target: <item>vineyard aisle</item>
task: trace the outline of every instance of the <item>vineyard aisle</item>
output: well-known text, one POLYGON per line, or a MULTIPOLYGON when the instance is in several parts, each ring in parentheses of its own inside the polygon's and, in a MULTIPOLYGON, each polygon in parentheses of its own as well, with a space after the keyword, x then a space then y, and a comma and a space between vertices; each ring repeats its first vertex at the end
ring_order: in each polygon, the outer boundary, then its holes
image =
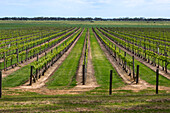
POLYGON ((76 44, 74 43, 75 46, 73 47, 72 45, 72 50, 67 50, 70 52, 65 59, 66 60, 62 59, 62 57, 67 56, 65 55, 61 57, 62 64, 56 69, 58 70, 54 70, 53 75, 48 79, 50 80, 45 81, 45 86, 40 88, 34 89, 22 89, 25 91, 37 92, 37 93, 49 95, 64 94, 78 94, 71 89, 72 90, 68 90, 68 88, 71 88, 76 85, 76 71, 78 67, 80 56, 81 58, 81 54, 83 46, 83 42, 85 38, 85 37, 82 35, 86 33, 83 31, 77 40, 76 44))
POLYGON ((97 82, 100 86, 100 87, 95 90, 94 91, 94 92, 100 90, 104 90, 106 92, 108 91, 109 85, 110 70, 113 70, 113 88, 123 87, 125 85, 121 78, 119 76, 116 71, 112 66, 112 65, 106 57, 99 44, 97 41, 97 40, 94 35, 92 29, 90 29, 90 40, 91 50, 92 58, 92 62, 94 69, 95 75, 97 82))
MULTIPOLYGON (((37 57, 35 57, 31 59, 26 61, 26 62, 19 64, 19 66, 13 68, 6 71, 3 70, 2 72, 2 76, 3 78, 7 76, 20 69, 24 67, 25 66, 26 66, 32 62, 37 60, 37 57)), ((47 50, 46 53, 50 52, 52 48, 53 49, 57 47, 66 40, 73 35, 73 34, 69 36, 68 37, 57 44, 53 47, 47 50)), ((45 54, 45 52, 40 55, 39 54, 39 58, 43 57, 45 54)), ((62 35, 57 37, 49 41, 52 41, 64 35, 65 34, 62 35)), ((35 46, 38 47, 42 45, 37 45, 39 46, 35 46)), ((49 43, 47 42, 43 44, 49 43)), ((73 31, 72 29, 70 32, 73 31)))
POLYGON ((79 67, 77 71, 77 75, 76 78, 77 82, 77 86, 76 86, 71 90, 75 90, 80 92, 83 91, 89 91, 95 89, 96 87, 100 87, 99 86, 97 83, 96 79, 94 75, 94 70, 92 62, 91 48, 90 45, 90 39, 89 28, 86 33, 87 42, 85 38, 84 45, 84 47, 83 48, 81 57, 79 63, 79 67), (86 77, 85 81, 85 85, 82 85, 82 79, 83 73, 82 75, 83 71, 82 73, 83 68, 81 67, 83 67, 83 63, 85 56, 86 42, 88 46, 87 50, 88 52, 87 61, 88 59, 87 64, 87 70, 86 74, 87 72, 85 79, 86 77))
MULTIPOLYGON (((124 90, 128 89, 126 90, 131 90, 135 91, 139 92, 137 91, 143 90, 149 88, 154 88, 155 90, 155 85, 152 85, 143 80, 139 78, 139 82, 137 85, 134 81, 134 80, 131 79, 129 75, 128 77, 128 74, 121 68, 123 67, 119 67, 121 66, 114 60, 113 56, 110 55, 110 54, 102 44, 100 41, 100 39, 99 41, 96 35, 95 35, 98 42, 104 52, 107 57, 107 58, 111 63, 116 70, 117 72, 127 85, 124 87, 118 88, 118 90, 122 89, 124 90)), ((167 90, 169 93, 170 89, 169 87, 160 86, 160 88, 158 89, 163 90, 167 90)))
POLYGON ((88 85, 89 84, 95 87, 99 87, 98 86, 95 75, 94 67, 92 61, 92 55, 91 46, 90 37, 91 39, 90 34, 88 30, 88 48, 89 46, 88 51, 89 51, 88 56, 87 72, 87 79, 86 84, 88 85))
POLYGON ((95 38, 96 38, 98 43, 99 43, 100 46, 107 58, 112 65, 119 75, 123 80, 126 84, 130 84, 134 81, 129 77, 131 76, 127 76, 129 75, 123 71, 123 70, 119 65, 114 59, 113 56, 111 56, 104 46, 99 39, 98 39, 96 34, 94 33, 95 34, 95 38))

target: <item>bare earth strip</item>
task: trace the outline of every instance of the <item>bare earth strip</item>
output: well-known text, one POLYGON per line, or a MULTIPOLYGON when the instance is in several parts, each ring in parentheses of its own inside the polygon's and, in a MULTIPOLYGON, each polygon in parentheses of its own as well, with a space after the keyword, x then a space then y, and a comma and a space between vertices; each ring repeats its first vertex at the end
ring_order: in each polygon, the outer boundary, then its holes
MULTIPOLYGON (((14 68, 10 68, 12 69, 5 71, 3 69, 2 73, 2 76, 3 78, 18 70, 27 65, 31 63, 32 62, 33 62, 37 60, 37 57, 35 57, 31 59, 21 64, 19 64, 21 65, 14 68)), ((57 44, 53 47, 46 51, 46 53, 50 52, 52 48, 53 49, 57 47, 66 40, 73 35, 72 33, 72 35, 68 37, 59 43, 57 44)), ((39 56, 40 59, 42 57, 45 56, 45 52, 43 53, 40 55, 39 56)), ((59 35, 59 37, 60 37, 60 36, 59 35)), ((55 39, 56 39, 56 38, 55 37, 55 39)))
POLYGON ((99 86, 97 83, 96 79, 94 75, 94 69, 92 63, 92 57, 91 52, 90 41, 89 30, 88 32, 88 36, 87 34, 88 40, 88 57, 87 70, 87 74, 86 78, 85 85, 82 85, 82 67, 84 58, 85 48, 85 42, 84 45, 80 61, 79 66, 77 73, 77 78, 76 76, 77 82, 77 86, 76 86, 73 88, 71 89, 74 90, 70 92, 78 92, 89 91, 95 89, 96 87, 100 87, 99 86))
MULTIPOLYGON (((123 67, 120 67, 118 63, 114 60, 113 56, 110 55, 110 54, 98 39, 96 38, 101 48, 104 52, 107 58, 111 63, 114 68, 123 80, 127 85, 124 87, 116 89, 118 90, 122 89, 123 90, 129 90, 138 91, 149 88, 155 88, 155 86, 153 85, 151 85, 145 81, 139 78, 139 83, 137 84, 129 77, 131 76, 127 76, 129 75, 121 68, 123 67)), ((161 86, 160 85, 159 90, 168 90, 166 91, 170 92, 170 88, 168 87, 161 86)))
POLYGON ((90 39, 89 35, 90 36, 88 31, 88 47, 89 47, 88 50, 89 48, 88 53, 89 53, 88 56, 87 72, 86 84, 89 85, 93 86, 94 87, 99 87, 99 84, 98 86, 97 81, 95 77, 95 73, 94 68, 92 62, 92 56, 90 42, 90 40, 89 37, 90 39))
MULTIPOLYGON (((137 60, 151 69, 155 72, 156 72, 157 67, 155 66, 153 66, 148 63, 144 61, 140 58, 136 56, 130 52, 128 51, 124 48, 120 46, 113 41, 109 39, 106 35, 103 34, 105 37, 118 47, 122 50, 124 51, 131 56, 135 56, 133 57, 137 60)), ((170 79, 170 74, 169 69, 167 74, 165 71, 164 71, 160 69, 159 70, 159 74, 160 74, 165 77, 169 79, 170 79)), ((100 32, 100 31, 99 30, 99 32, 100 32)), ((160 67, 161 67, 161 66, 160 65, 160 67)))
POLYGON ((85 47, 86 41, 85 39, 84 45, 82 51, 81 57, 79 61, 79 66, 76 73, 76 77, 77 85, 81 85, 82 83, 82 76, 83 76, 82 72, 83 66, 82 68, 83 64, 84 57, 85 51, 85 47))

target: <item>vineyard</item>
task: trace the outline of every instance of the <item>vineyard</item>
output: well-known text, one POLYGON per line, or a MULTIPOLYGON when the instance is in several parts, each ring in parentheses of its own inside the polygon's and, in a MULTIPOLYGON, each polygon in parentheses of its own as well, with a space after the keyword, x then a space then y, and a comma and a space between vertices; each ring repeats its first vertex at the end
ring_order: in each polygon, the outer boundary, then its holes
POLYGON ((4 23, 0 22, 0 63, 1 89, 0 112, 11 112, 15 111, 20 112, 61 112, 65 111, 70 112, 124 112, 138 112, 139 110, 142 112, 170 112, 169 106, 170 82, 170 28, 162 26, 163 27, 148 27, 125 26, 119 25, 113 26, 102 24, 98 25, 90 23, 86 25, 83 25, 83 21, 80 25, 75 24, 65 25, 47 22, 27 23, 16 26, 16 23, 4 23))

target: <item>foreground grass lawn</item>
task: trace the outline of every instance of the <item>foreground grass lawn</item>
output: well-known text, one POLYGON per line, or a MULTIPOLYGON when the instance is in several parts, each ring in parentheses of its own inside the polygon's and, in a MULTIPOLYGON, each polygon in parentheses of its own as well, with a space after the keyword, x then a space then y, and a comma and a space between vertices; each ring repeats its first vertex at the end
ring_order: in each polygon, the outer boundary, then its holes
MULTIPOLYGON (((154 112, 159 112, 166 113, 170 112, 169 106, 170 100, 169 98, 170 94, 162 94, 156 95, 155 96, 154 91, 150 90, 144 90, 140 92, 137 93, 133 92, 125 91, 121 93, 118 91, 113 95, 112 96, 104 95, 81 95, 83 94, 75 95, 43 95, 35 93, 29 92, 25 92, 17 90, 3 90, 3 96, 1 100, 0 98, 0 112, 97 112, 95 113, 102 112, 104 113, 109 112, 147 112, 145 113, 151 112, 156 113, 154 112)), ((160 92, 165 93, 164 91, 160 91, 160 92)))

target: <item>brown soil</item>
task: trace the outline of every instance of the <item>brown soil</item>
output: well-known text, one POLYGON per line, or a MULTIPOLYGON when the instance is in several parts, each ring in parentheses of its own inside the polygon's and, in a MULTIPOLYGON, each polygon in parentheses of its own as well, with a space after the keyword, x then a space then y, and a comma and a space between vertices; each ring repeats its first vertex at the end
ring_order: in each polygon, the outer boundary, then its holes
POLYGON ((88 34, 88 48, 89 46, 88 51, 88 58, 87 71, 86 85, 90 85, 95 87, 99 87, 99 84, 98 86, 97 81, 95 77, 95 73, 94 68, 92 62, 92 56, 90 42, 89 35, 89 31, 88 34))
MULTIPOLYGON (((2 77, 5 77, 16 71, 29 64, 32 62, 37 60, 37 58, 35 57, 31 59, 26 61, 27 62, 25 62, 21 64, 19 64, 19 66, 12 68, 6 71, 3 70, 2 73, 2 77)), ((57 47, 63 42, 73 35, 72 33, 72 35, 68 37, 59 43, 57 44, 53 47, 47 50, 46 53, 50 52, 52 48, 53 49, 57 47)), ((43 53, 40 55, 39 56, 40 59, 42 57, 45 56, 45 52, 43 53)), ((56 39, 56 38, 55 37, 55 39, 56 39)))
POLYGON ((86 40, 85 40, 82 52, 81 57, 79 61, 79 66, 76 73, 76 77, 77 85, 81 85, 82 83, 82 79, 83 73, 82 75, 83 63, 85 51, 85 48, 86 40))
POLYGON ((92 90, 86 87, 80 87, 82 88, 77 87, 67 90, 55 90, 49 89, 45 87, 42 87, 38 89, 22 89, 22 91, 36 92, 37 93, 47 95, 56 95, 71 94, 78 94, 88 91, 92 90))
MULTIPOLYGON (((134 83, 134 80, 128 76, 128 75, 117 62, 116 60, 115 62, 115 60, 106 49, 99 40, 100 39, 96 38, 101 48, 104 52, 107 58, 110 62, 114 68, 123 80, 127 85, 124 87, 119 88, 116 90, 121 90, 119 89, 126 90, 132 90, 137 92, 138 91, 149 88, 155 88, 155 86, 153 85, 151 85, 145 81, 139 78, 139 82, 137 85, 135 81, 134 83)), ((159 90, 168 90, 166 91, 170 92, 170 88, 168 87, 161 86, 160 85, 159 90)))
MULTIPOLYGON (((139 83, 138 84, 132 83, 134 84, 129 84, 124 87, 118 88, 115 90, 131 90, 135 92, 139 92, 141 90, 148 89, 146 88, 156 89, 156 86, 154 85, 152 85, 143 80, 139 79, 139 83)), ((170 87, 159 86, 159 88, 158 86, 159 90, 166 90, 168 94, 170 91, 170 87)))
POLYGON ((79 63, 79 67, 77 71, 77 75, 76 78, 77 82, 77 86, 73 88, 73 90, 86 91, 85 89, 90 90, 92 90, 99 86, 97 83, 96 79, 94 75, 94 69, 92 63, 91 46, 90 48, 89 31, 87 37, 88 35, 88 58, 87 69, 87 73, 86 78, 85 85, 82 85, 82 74, 83 76, 82 71, 82 67, 84 58, 85 48, 86 41, 85 41, 81 57, 79 63))

